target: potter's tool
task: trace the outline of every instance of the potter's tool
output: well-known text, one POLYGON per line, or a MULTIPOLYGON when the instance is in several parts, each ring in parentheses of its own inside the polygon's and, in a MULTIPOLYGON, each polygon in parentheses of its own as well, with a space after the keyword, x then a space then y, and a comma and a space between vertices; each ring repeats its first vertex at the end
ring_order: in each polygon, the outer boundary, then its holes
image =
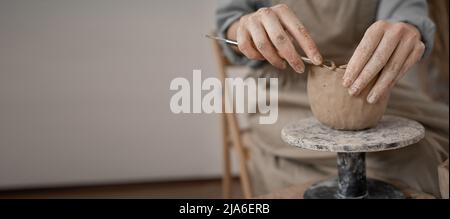
MULTIPOLYGON (((238 42, 231 40, 215 36, 207 35, 204 36, 206 37, 215 40, 221 41, 226 43, 230 45, 238 46, 238 42)), ((333 69, 337 68, 334 62, 329 60, 324 60, 322 66, 333 69)), ((310 59, 306 57, 301 56, 301 58, 304 62, 309 64, 314 65, 314 64, 311 59, 310 59)))
POLYGON ((424 137, 425 131, 424 127, 417 122, 408 119, 392 116, 385 116, 375 128, 359 131, 340 131, 329 128, 321 124, 314 118, 304 119, 286 126, 282 130, 281 134, 284 141, 293 146, 303 149, 327 152, 337 152, 337 169, 338 175, 336 178, 316 183, 310 187, 304 194, 304 198, 309 199, 402 199, 406 197, 401 191, 389 183, 374 179, 366 178, 366 165, 365 161, 366 153, 400 149, 418 142, 424 137))

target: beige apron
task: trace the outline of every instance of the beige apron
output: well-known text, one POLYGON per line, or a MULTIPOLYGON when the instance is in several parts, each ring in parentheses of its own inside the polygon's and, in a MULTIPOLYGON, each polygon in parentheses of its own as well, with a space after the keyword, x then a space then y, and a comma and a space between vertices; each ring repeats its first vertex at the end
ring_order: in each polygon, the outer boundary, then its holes
MULTIPOLYGON (((279 77, 282 84, 279 89, 279 114, 277 123, 270 125, 258 125, 259 114, 250 114, 248 118, 251 128, 249 139, 251 143, 252 156, 249 166, 256 194, 264 194, 284 187, 312 181, 335 174, 336 168, 335 153, 316 152, 298 149, 285 144, 280 137, 281 129, 288 123, 306 117, 312 116, 306 92, 306 74, 300 75, 290 70, 281 72, 268 65, 258 70, 250 73, 251 77, 274 76, 279 77)), ((367 158, 368 175, 374 177, 387 180, 399 180, 413 188, 439 197, 438 167, 448 158, 448 107, 438 103, 434 103, 414 87, 402 80, 393 90, 388 108, 387 114, 398 115, 421 122, 427 128, 425 139, 413 146, 400 150, 377 153, 370 153, 367 158)), ((274 4, 285 3, 294 11, 311 33, 323 56, 341 63, 347 62, 367 29, 374 21, 378 1, 374 0, 347 0, 343 1, 329 0, 273 0, 274 4)))

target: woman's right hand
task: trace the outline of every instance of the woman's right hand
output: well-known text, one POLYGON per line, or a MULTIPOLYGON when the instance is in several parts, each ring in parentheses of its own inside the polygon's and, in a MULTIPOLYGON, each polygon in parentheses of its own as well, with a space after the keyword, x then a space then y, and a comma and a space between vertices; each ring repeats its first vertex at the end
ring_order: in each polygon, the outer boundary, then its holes
POLYGON ((319 65, 324 61, 315 43, 312 39, 308 31, 295 14, 286 4, 280 4, 269 8, 262 8, 255 12, 244 16, 230 27, 227 34, 229 38, 237 41, 239 51, 249 59, 260 60, 266 60, 274 66, 284 70, 287 66, 286 61, 297 73, 303 73, 305 70, 305 66, 299 54, 296 50, 293 41, 295 40, 314 64, 319 65))

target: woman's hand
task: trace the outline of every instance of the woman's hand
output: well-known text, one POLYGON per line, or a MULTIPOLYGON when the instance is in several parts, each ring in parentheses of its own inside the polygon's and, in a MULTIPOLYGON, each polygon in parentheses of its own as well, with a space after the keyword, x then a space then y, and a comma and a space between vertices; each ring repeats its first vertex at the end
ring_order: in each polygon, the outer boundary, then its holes
POLYGON ((228 30, 228 37, 237 41, 239 50, 247 57, 251 59, 262 60, 266 60, 274 66, 281 69, 286 69, 286 60, 294 70, 299 73, 304 73, 305 66, 294 46, 293 40, 297 41, 300 46, 308 57, 312 60, 314 64, 320 65, 323 60, 321 55, 315 43, 306 29, 289 7, 283 4, 279 4, 270 8, 260 8, 257 12, 243 16, 239 21, 234 23, 228 30))
POLYGON ((410 68, 413 65, 420 60, 425 50, 425 46, 421 39, 420 32, 412 25, 400 22, 396 23, 391 23, 384 21, 378 21, 369 28, 356 50, 347 67, 343 80, 343 85, 348 88, 351 95, 356 96, 379 74, 381 75, 367 97, 368 103, 375 103, 389 93, 391 89, 396 83, 410 68))

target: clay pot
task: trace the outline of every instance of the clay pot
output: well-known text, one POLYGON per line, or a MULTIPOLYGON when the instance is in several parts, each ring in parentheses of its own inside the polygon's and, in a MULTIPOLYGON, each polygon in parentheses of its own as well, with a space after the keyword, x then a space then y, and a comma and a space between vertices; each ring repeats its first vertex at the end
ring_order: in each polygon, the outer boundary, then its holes
POLYGON ((315 117, 323 124, 337 130, 362 130, 375 127, 382 117, 386 109, 389 97, 382 98, 375 104, 369 104, 366 99, 369 93, 376 82, 377 78, 373 79, 371 83, 357 97, 353 97, 348 93, 348 89, 342 86, 342 78, 345 71, 345 67, 332 69, 327 67, 311 66, 309 69, 307 88, 311 109, 315 117))

